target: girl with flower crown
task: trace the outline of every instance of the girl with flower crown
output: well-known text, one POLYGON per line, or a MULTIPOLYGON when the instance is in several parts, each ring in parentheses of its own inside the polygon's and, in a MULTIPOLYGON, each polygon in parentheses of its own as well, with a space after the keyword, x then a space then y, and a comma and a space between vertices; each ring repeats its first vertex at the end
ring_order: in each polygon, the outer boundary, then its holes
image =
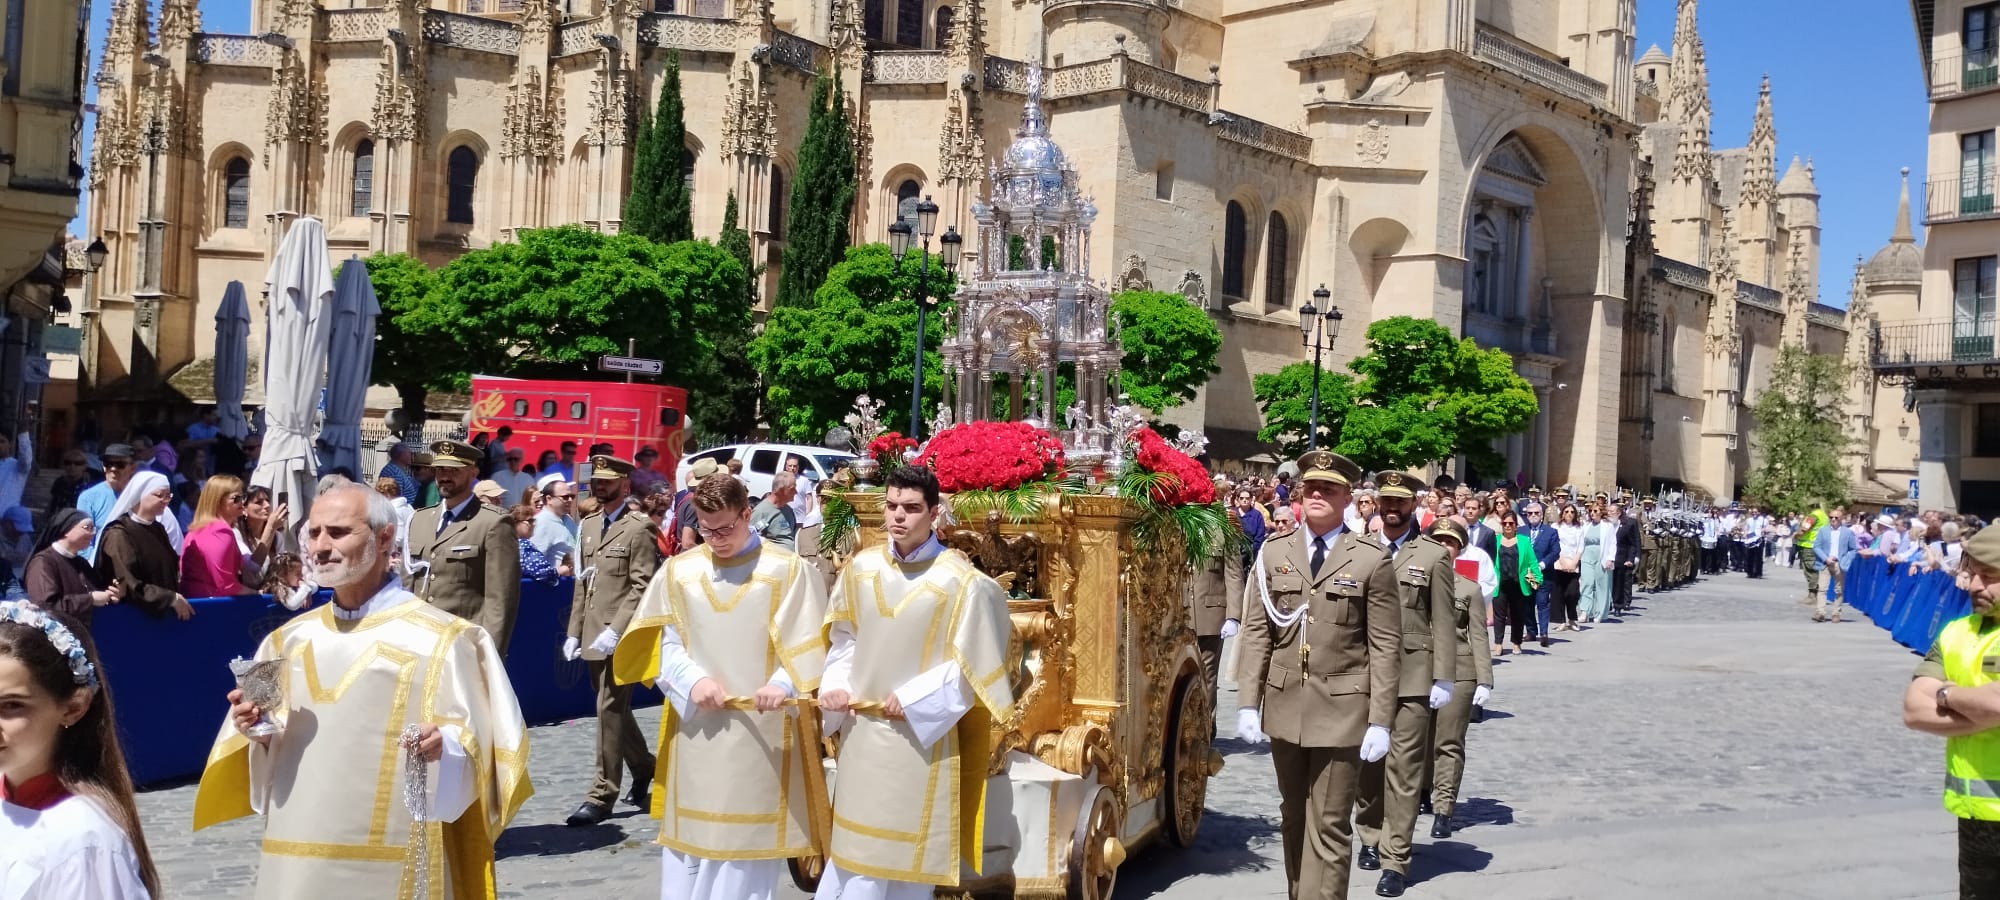
POLYGON ((131 783, 116 736, 110 700, 100 680, 96 653, 87 633, 67 619, 20 601, 0 602, 0 900, 47 897, 74 900, 143 900, 158 895, 159 881, 139 824, 131 783))

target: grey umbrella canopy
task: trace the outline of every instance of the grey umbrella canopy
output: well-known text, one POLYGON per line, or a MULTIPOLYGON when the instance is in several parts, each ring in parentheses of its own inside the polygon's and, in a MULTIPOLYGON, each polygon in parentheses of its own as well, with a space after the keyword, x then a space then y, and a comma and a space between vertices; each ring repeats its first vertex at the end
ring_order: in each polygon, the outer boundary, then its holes
POLYGON ((215 318, 216 335, 214 373, 214 390, 221 434, 240 441, 248 435, 248 425, 242 404, 247 382, 248 342, 250 323, 250 312, 243 283, 231 280, 227 285, 215 318))
POLYGON ((266 282, 268 312, 265 369, 265 445, 251 483, 270 488, 303 516, 314 494, 316 472, 312 445, 313 420, 324 377, 332 321, 333 281, 323 224, 313 217, 303 217, 292 224, 272 262, 266 282))
POLYGON ((327 366, 326 416, 319 441, 326 447, 328 469, 345 467, 359 478, 360 472, 360 427, 365 408, 365 396, 371 376, 377 318, 381 310, 364 262, 352 256, 341 268, 333 294, 333 322, 327 366))

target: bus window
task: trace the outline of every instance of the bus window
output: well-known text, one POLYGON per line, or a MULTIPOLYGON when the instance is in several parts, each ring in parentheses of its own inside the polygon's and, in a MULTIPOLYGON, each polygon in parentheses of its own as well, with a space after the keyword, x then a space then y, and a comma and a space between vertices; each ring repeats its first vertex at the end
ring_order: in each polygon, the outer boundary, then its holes
POLYGON ((517 399, 513 403, 513 415, 517 418, 526 418, 528 411, 528 401, 525 399, 517 399))
POLYGON ((749 471, 761 474, 775 474, 778 470, 778 466, 784 455, 782 451, 766 449, 755 451, 747 467, 749 471))
POLYGON ((543 400, 541 408, 541 417, 544 419, 553 419, 556 417, 557 403, 553 400, 543 400))
POLYGON ((660 409, 660 425, 663 427, 675 427, 681 425, 682 417, 681 411, 673 408, 664 407, 660 409))
POLYGON ((574 401, 570 404, 569 411, 569 418, 573 420, 581 420, 586 417, 587 405, 584 401, 574 401))

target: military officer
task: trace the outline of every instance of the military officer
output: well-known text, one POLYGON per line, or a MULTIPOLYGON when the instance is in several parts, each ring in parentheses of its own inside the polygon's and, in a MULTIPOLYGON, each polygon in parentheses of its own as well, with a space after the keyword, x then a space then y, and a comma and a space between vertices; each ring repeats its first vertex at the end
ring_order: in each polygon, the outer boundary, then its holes
POLYGON ((1376 892, 1380 896, 1400 896, 1405 889, 1433 709, 1443 707, 1453 695, 1457 654, 1450 651, 1457 637, 1454 609, 1454 552, 1433 538, 1421 534, 1412 515, 1416 497, 1427 488, 1419 478, 1393 471, 1376 474, 1382 534, 1399 592, 1401 644, 1396 706, 1388 757, 1362 765, 1356 823, 1362 842, 1359 865, 1363 870, 1383 869, 1376 892))
POLYGON ((656 761, 630 707, 631 685, 618 685, 612 673, 611 657, 619 638, 631 620, 660 562, 647 515, 628 510, 629 477, 636 466, 628 461, 602 454, 591 457, 591 491, 599 509, 579 522, 579 570, 564 651, 568 659, 584 658, 597 694, 597 750, 595 778, 587 798, 566 820, 570 826, 596 825, 609 817, 618 794, 622 769, 629 769, 635 780, 627 801, 648 810, 656 761))
POLYGON ((1189 595, 1190 619, 1197 638, 1197 649, 1209 682, 1211 709, 1219 680, 1219 667, 1225 640, 1238 634, 1242 617, 1241 606, 1245 580, 1242 554, 1233 547, 1224 547, 1190 580, 1189 595))
POLYGON ((484 627, 504 655, 516 621, 520 596, 519 542, 513 527, 504 516, 479 502, 472 492, 482 451, 466 443, 446 440, 430 446, 441 502, 415 512, 407 529, 407 546, 410 562, 410 586, 425 602, 484 627))
POLYGON ((1648 592, 1657 592, 1663 584, 1664 549, 1652 521, 1656 500, 1650 496, 1642 500, 1638 520, 1641 545, 1641 556, 1638 566, 1638 587, 1648 592))
POLYGON ((1381 544, 1345 529, 1343 515, 1362 470, 1344 457, 1319 449, 1299 459, 1302 520, 1295 534, 1265 543, 1254 565, 1245 595, 1236 682, 1239 688, 1238 734, 1251 742, 1269 741, 1280 795, 1285 866, 1293 900, 1338 900, 1347 896, 1352 836, 1351 816, 1362 762, 1381 760, 1389 750, 1397 703, 1402 632, 1401 599, 1392 565, 1381 544))
MULTIPOLYGON (((1430 836, 1436 840, 1451 837, 1451 819, 1464 767, 1466 734, 1473 707, 1482 707, 1490 694, 1494 681, 1489 642, 1484 629, 1486 610, 1484 598, 1476 582, 1453 572, 1454 596, 1453 624, 1455 629, 1456 683, 1449 702, 1436 711, 1431 740, 1424 767, 1424 782, 1431 791, 1433 821, 1430 836)), ((1467 537, 1463 527, 1448 519, 1442 519, 1432 525, 1431 536, 1450 548, 1454 554, 1462 552, 1467 537)))

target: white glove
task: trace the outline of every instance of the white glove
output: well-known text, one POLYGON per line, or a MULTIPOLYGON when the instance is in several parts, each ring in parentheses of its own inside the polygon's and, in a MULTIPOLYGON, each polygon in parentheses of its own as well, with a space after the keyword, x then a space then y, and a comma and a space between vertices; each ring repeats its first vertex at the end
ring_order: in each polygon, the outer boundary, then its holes
POLYGON ((1492 692, 1492 686, 1482 684, 1476 686, 1473 696, 1473 706, 1483 708, 1490 697, 1492 692))
POLYGON ((1240 625, 1238 620, 1232 618, 1225 621, 1222 626, 1220 632, 1220 636, 1224 639, 1232 638, 1238 634, 1240 630, 1240 625))
POLYGON ((1451 682, 1436 680, 1432 685, 1429 696, 1429 705, 1432 710, 1439 709, 1450 702, 1453 692, 1453 686, 1451 682))
POLYGON ((579 639, 572 636, 565 639, 562 652, 564 660, 571 661, 575 661, 580 658, 581 650, 581 645, 579 639))
POLYGON ((601 654, 610 655, 615 651, 619 636, 617 632, 607 627, 591 642, 590 649, 601 654))
POLYGON ((1261 731, 1261 716, 1259 710, 1255 708, 1246 707, 1239 709, 1237 729, 1238 738, 1252 744, 1268 743, 1268 736, 1261 731))
POLYGON ((1371 724, 1367 729, 1360 747, 1360 757, 1365 762, 1374 762, 1383 759, 1389 750, 1390 740, 1390 733, 1387 727, 1371 724))

